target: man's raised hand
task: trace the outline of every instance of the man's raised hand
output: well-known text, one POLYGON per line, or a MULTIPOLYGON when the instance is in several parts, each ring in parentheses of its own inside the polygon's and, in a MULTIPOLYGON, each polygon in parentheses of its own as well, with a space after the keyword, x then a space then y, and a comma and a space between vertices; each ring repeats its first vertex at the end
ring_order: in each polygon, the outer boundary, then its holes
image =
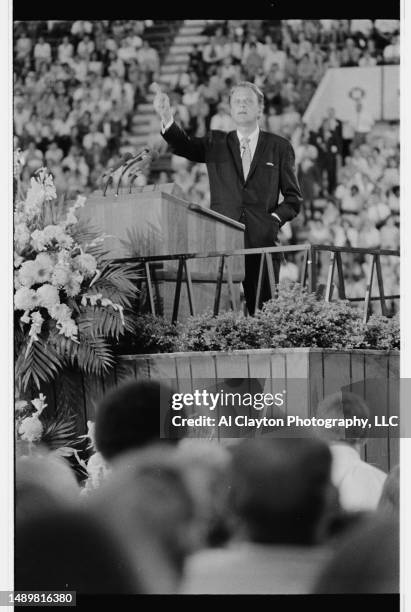
POLYGON ((164 126, 172 119, 172 115, 170 101, 168 95, 162 92, 160 87, 157 83, 153 82, 150 88, 155 93, 153 104, 154 109, 160 117, 164 126))

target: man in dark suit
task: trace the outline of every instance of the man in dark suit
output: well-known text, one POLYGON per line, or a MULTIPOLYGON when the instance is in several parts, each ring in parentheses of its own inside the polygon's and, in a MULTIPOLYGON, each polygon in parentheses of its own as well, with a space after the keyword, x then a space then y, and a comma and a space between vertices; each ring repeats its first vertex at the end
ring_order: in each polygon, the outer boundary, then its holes
MULTIPOLYGON (((211 198, 211 209, 235 220, 245 224, 245 248, 270 247, 275 245, 279 229, 282 225, 296 216, 300 209, 302 198, 295 171, 293 147, 286 139, 259 129, 258 122, 263 112, 264 95, 253 83, 241 82, 233 87, 230 96, 231 115, 237 129, 227 133, 215 130, 201 138, 190 137, 174 122, 168 96, 157 88, 154 100, 154 108, 161 118, 163 137, 172 147, 174 153, 195 162, 206 163, 209 175, 211 198), (280 190, 284 199, 279 203, 280 190)), ((245 257, 245 271, 244 290, 247 307, 250 314, 254 315, 260 256, 251 255, 245 257)), ((269 285, 266 277, 262 286, 261 297, 258 307, 271 296, 269 285)), ((273 256, 275 276, 278 283, 281 255, 273 256)))

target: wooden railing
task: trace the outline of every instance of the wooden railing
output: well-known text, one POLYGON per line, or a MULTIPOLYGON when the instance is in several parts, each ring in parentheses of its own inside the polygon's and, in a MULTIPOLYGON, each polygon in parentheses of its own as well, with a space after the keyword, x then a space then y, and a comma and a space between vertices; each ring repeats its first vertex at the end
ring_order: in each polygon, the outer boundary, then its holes
POLYGON ((272 254, 303 254, 300 272, 300 283, 310 291, 320 293, 327 302, 333 298, 335 270, 337 267, 339 298, 354 302, 364 301, 364 321, 368 320, 371 302, 376 300, 380 301, 382 314, 388 315, 386 300, 399 299, 400 295, 385 295, 381 260, 381 256, 394 256, 399 257, 400 253, 396 250, 343 247, 324 245, 303 244, 296 245, 200 253, 184 253, 169 255, 139 256, 117 259, 113 261, 116 265, 120 263, 135 264, 144 271, 144 276, 142 280, 146 283, 150 310, 152 314, 156 314, 154 283, 152 268, 157 264, 168 261, 178 261, 172 316, 173 323, 178 320, 182 283, 186 284, 190 315, 196 314, 193 293, 193 282, 189 264, 190 260, 215 258, 219 259, 213 312, 216 316, 219 312, 221 293, 225 273, 229 292, 231 308, 237 311, 239 307, 235 295, 232 268, 232 257, 261 254, 256 300, 257 305, 260 299, 263 275, 267 271, 272 298, 278 294, 278 287, 276 283, 272 258, 272 254), (365 294, 363 298, 346 296, 346 292, 342 258, 342 254, 354 254, 372 257, 367 276, 365 294), (330 252, 327 280, 326 285, 318 285, 318 257, 321 252, 330 252), (375 272, 377 277, 378 295, 372 296, 372 288, 375 272))

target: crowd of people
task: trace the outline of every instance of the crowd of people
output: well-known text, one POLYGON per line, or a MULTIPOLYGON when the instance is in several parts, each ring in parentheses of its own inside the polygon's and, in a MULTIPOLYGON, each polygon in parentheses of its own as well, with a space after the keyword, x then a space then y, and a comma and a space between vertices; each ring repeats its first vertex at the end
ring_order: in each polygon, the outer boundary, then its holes
POLYGON ((117 161, 126 150, 134 153, 133 139, 136 129, 133 120, 139 103, 145 101, 149 84, 158 74, 160 62, 158 52, 149 43, 144 34, 151 21, 117 21, 33 22, 16 22, 14 30, 14 124, 15 147, 22 151, 22 179, 25 183, 35 170, 46 164, 54 175, 57 193, 70 199, 81 193, 87 193, 96 188, 104 170, 117 161))
MULTIPOLYGON (((232 85, 241 80, 253 81, 265 94, 265 108, 260 127, 289 139, 294 146, 299 177, 304 197, 303 213, 279 234, 283 244, 309 242, 342 246, 399 249, 399 137, 397 125, 377 126, 364 107, 358 111, 362 117, 361 130, 348 122, 342 123, 331 108, 317 131, 310 131, 301 118, 328 67, 369 66, 399 62, 399 22, 395 20, 286 20, 279 22, 230 20, 225 22, 209 22, 204 30, 205 42, 193 46, 187 66, 179 71, 165 88, 172 101, 175 119, 193 136, 203 136, 209 129, 232 130, 229 108, 229 93, 232 85)), ((22 180, 26 183, 35 170, 46 164, 53 173, 58 195, 71 198, 100 186, 104 171, 127 153, 135 153, 133 138, 138 132, 138 104, 148 100, 151 82, 160 79, 160 60, 157 51, 145 39, 145 29, 152 22, 134 21, 108 21, 42 22, 16 22, 14 34, 14 146, 22 150, 22 180)), ((135 184, 175 181, 190 201, 209 207, 209 185, 205 166, 172 155, 169 168, 151 176, 139 173, 135 184)), ((365 259, 359 256, 343 260, 354 298, 365 294, 365 259)), ((399 275, 398 257, 382 257, 386 295, 398 295, 399 275)), ((296 280, 299 271, 291 258, 283 268, 283 278, 296 280)), ((152 128, 151 141, 161 142, 157 122, 152 128)), ((319 275, 326 279, 327 266, 323 265, 319 275)), ((167 148, 165 141, 159 146, 164 153, 167 148)))
MULTIPOLYGON (((399 467, 395 467, 388 474, 360 458, 366 440, 364 428, 353 426, 347 430, 338 426, 305 433, 304 437, 291 430, 276 437, 274 429, 240 438, 220 440, 186 437, 189 429, 173 427, 168 411, 159 411, 160 404, 172 390, 159 381, 127 381, 107 394, 97 407, 93 442, 99 451, 89 459, 89 473, 105 465, 91 487, 80 483, 64 459, 44 449, 16 461, 16 590, 92 593, 180 594, 289 594, 336 593, 396 593, 399 589, 399 467), (165 437, 159 437, 159 422, 165 437)), ((339 392, 324 398, 318 405, 317 416, 324 419, 367 418, 371 411, 359 395, 339 392)))

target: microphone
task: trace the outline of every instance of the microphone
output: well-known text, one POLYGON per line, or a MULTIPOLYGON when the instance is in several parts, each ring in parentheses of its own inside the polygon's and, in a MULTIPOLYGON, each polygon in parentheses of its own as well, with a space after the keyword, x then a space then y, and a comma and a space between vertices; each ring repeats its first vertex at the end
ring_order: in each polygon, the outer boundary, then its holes
POLYGON ((133 157, 131 153, 127 151, 124 155, 114 166, 110 168, 104 173, 103 174, 103 178, 108 175, 103 194, 105 197, 108 186, 113 180, 113 175, 115 171, 116 171, 124 165, 133 157))
MULTIPOLYGON (((154 150, 147 146, 146 146, 126 163, 122 172, 119 178, 117 185, 116 195, 118 196, 121 182, 123 175, 134 166, 138 164, 133 173, 133 182, 137 175, 144 169, 151 164, 151 162, 159 157, 159 152, 154 150)), ((131 189, 131 183, 130 186, 131 189)))

